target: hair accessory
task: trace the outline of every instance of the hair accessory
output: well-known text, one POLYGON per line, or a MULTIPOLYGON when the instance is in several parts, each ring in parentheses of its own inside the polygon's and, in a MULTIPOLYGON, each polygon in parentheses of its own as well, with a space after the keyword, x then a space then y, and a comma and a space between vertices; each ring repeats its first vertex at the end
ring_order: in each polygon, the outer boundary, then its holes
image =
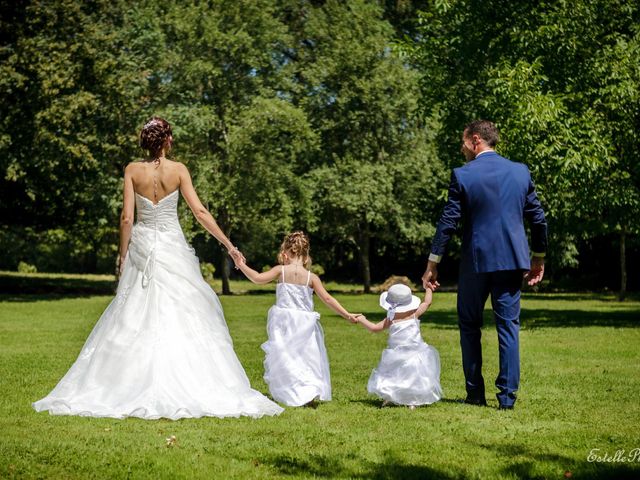
POLYGON ((146 123, 143 127, 143 129, 146 129, 151 127, 157 124, 161 124, 160 123, 159 121, 155 119, 152 119, 146 123))

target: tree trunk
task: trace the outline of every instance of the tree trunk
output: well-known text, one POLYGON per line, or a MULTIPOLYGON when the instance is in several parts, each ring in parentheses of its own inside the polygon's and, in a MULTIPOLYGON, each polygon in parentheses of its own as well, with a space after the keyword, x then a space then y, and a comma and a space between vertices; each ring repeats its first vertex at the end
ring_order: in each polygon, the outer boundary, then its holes
MULTIPOLYGON (((225 120, 225 112, 221 105, 218 105, 218 113, 220 120, 220 128, 224 143, 224 156, 227 161, 223 162, 223 166, 227 168, 222 173, 228 175, 230 179, 232 174, 228 169, 232 162, 228 162, 230 153, 228 131, 225 120)), ((222 258, 221 267, 222 279, 222 295, 231 295, 230 283, 229 280, 231 271, 229 258, 228 257, 227 252, 224 252, 222 258)), ((218 220, 218 224, 226 236, 230 239, 230 230, 231 230, 229 218, 225 208, 218 220)))
POLYGON ((222 279, 222 295, 229 295, 233 292, 231 292, 229 279, 230 275, 230 264, 225 251, 222 257, 221 265, 222 279))
POLYGON ((620 234, 620 266, 621 270, 619 300, 622 301, 626 298, 627 281, 626 258, 626 232, 624 229, 620 234))
POLYGON ((90 251, 86 254, 82 260, 83 266, 82 264, 83 273, 90 273, 94 274, 97 273, 98 261, 98 257, 97 253, 99 248, 99 241, 94 238, 91 242, 92 247, 91 247, 90 251))
POLYGON ((370 293, 371 289, 371 283, 370 260, 369 256, 370 252, 370 233, 368 224, 365 223, 359 233, 359 237, 358 239, 361 271, 364 293, 370 293))
MULTIPOLYGON (((229 282, 231 272, 230 263, 227 253, 222 246, 223 250, 221 260, 222 291, 222 295, 228 295, 232 294, 230 287, 230 280, 229 282)), ((218 224, 225 236, 229 237, 231 228, 230 228, 228 220, 226 213, 221 213, 219 217, 218 224)))

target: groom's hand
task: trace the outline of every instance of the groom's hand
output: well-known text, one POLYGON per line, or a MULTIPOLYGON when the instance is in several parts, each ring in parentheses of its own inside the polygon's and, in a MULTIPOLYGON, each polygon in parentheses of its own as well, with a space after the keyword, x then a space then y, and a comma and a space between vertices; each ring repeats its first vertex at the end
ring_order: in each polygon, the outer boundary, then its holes
POLYGON ((425 290, 430 289, 434 291, 441 285, 437 281, 438 274, 437 267, 437 262, 429 261, 425 272, 422 278, 423 283, 423 287, 425 290))
POLYGON ((540 257, 533 257, 531 261, 531 267, 529 271, 524 274, 524 278, 529 286, 533 286, 540 282, 543 278, 544 274, 544 258, 540 257))

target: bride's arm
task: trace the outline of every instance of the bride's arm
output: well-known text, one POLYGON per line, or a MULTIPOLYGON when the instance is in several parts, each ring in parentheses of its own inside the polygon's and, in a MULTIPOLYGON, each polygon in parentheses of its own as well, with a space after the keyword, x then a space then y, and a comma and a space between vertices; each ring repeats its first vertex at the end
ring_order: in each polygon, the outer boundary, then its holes
POLYGON ((179 164, 180 186, 180 190, 183 196, 199 223, 225 247, 231 255, 235 249, 234 246, 218 225, 214 218, 207 209, 201 202, 193 186, 190 174, 186 166, 179 164))
POLYGON ((134 190, 132 176, 132 171, 133 167, 130 163, 125 169, 123 193, 123 206, 120 219, 120 241, 117 274, 120 275, 124 261, 126 257, 131 236, 132 225, 133 225, 135 201, 134 200, 134 190))

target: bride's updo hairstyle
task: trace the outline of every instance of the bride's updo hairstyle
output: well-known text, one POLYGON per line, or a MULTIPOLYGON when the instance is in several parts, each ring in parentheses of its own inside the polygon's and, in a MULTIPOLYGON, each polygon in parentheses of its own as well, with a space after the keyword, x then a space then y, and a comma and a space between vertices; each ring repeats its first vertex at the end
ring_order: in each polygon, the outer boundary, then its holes
POLYGON ((156 158, 162 153, 162 149, 166 146, 167 139, 172 135, 171 125, 167 121, 162 118, 154 116, 144 125, 140 133, 140 145, 143 149, 147 150, 152 157, 156 158))
POLYGON ((302 259, 304 267, 308 269, 311 265, 311 258, 309 254, 310 250, 310 244, 308 236, 303 231, 296 231, 287 235, 286 235, 282 243, 277 257, 279 264, 284 264, 284 257, 285 253, 295 256, 302 259))

